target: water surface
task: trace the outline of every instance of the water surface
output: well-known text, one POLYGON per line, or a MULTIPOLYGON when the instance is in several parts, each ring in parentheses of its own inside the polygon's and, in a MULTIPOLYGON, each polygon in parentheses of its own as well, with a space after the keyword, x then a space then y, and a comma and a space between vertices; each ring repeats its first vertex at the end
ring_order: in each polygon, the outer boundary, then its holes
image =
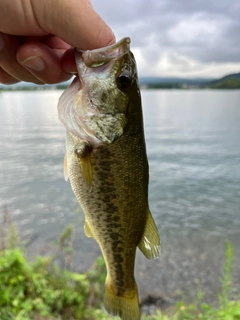
MULTIPOLYGON (((235 253, 234 281, 240 284, 240 138, 240 91, 218 91, 148 90, 142 92, 146 141, 150 168, 150 180, 149 193, 150 207, 161 235, 163 252, 161 258, 155 261, 148 261, 138 252, 136 273, 141 297, 150 292, 173 296, 182 292, 189 297, 199 281, 210 300, 219 289, 219 278, 224 257, 224 242, 226 238, 232 242, 235 253)), ((67 224, 75 224, 74 258, 73 256, 74 269, 85 271, 100 253, 99 249, 94 240, 86 238, 83 229, 84 216, 72 193, 69 183, 63 179, 63 158, 65 147, 64 129, 57 116, 57 104, 61 91, 36 91, 32 92, 1 92, 0 97, 0 208, 7 207, 23 236, 30 238, 29 252, 33 254, 44 251, 48 244, 59 236, 67 224)), ((235 294, 240 289, 236 285, 235 294)))

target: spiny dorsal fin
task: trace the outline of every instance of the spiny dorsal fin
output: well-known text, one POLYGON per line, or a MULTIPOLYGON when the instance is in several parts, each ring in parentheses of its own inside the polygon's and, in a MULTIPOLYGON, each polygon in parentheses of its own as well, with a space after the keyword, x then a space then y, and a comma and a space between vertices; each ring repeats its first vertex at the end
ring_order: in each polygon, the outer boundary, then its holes
POLYGON ((160 240, 160 239, 157 228, 153 219, 150 211, 148 207, 147 210, 147 218, 144 232, 140 241, 138 245, 139 248, 145 256, 149 259, 155 259, 159 257, 161 253, 160 240))
POLYGON ((67 157, 65 152, 64 159, 64 178, 67 182, 68 178, 68 174, 67 161, 67 157))
POLYGON ((90 146, 87 143, 83 145, 84 146, 80 149, 76 149, 75 152, 78 158, 81 172, 84 179, 89 189, 91 189, 92 183, 93 173, 92 173, 91 154, 92 150, 90 146))

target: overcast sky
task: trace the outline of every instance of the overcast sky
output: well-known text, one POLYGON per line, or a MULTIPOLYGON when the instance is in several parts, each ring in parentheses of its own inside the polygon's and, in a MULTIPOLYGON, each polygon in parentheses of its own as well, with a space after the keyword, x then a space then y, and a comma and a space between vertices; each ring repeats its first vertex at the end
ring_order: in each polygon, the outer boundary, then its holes
POLYGON ((192 77, 220 77, 230 73, 236 73, 240 72, 240 0, 111 0, 91 0, 95 9, 111 27, 115 34, 118 41, 124 36, 129 36, 132 42, 131 47, 137 61, 139 74, 141 76, 173 76, 189 78, 192 77))

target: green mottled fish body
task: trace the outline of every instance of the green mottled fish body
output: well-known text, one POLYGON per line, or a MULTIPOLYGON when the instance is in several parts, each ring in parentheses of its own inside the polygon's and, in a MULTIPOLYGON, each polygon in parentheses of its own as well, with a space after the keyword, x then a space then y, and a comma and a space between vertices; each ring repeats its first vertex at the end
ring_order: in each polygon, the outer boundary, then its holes
POLYGON ((104 303, 107 311, 115 315, 119 315, 123 320, 140 320, 140 315, 137 288, 134 277, 134 263, 137 246, 149 259, 158 257, 160 253, 160 241, 156 227, 148 207, 148 164, 144 136, 140 93, 138 85, 135 60, 129 49, 130 38, 126 38, 113 45, 105 48, 84 52, 76 51, 76 59, 79 75, 61 97, 59 103, 59 116, 66 128, 66 162, 65 175, 69 177, 73 192, 81 205, 85 214, 85 231, 88 237, 92 237, 98 242, 105 260, 107 268, 107 276, 104 303))

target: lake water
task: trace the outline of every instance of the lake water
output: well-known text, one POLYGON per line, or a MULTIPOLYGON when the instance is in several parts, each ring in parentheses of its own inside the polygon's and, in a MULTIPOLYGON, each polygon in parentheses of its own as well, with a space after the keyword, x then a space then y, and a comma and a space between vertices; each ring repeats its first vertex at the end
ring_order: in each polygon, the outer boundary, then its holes
MULTIPOLYGON (((147 261, 139 252, 137 256, 136 277, 139 284, 140 297, 144 297, 148 292, 175 297, 184 296, 191 298, 197 283, 206 293, 206 299, 214 300, 214 296, 219 290, 219 280, 224 259, 225 240, 229 239, 233 246, 234 252, 233 295, 239 293, 240 273, 240 91, 189 90, 143 90, 142 94, 144 113, 145 132, 150 169, 150 180, 149 193, 150 207, 162 238, 162 257, 155 261, 147 261)), ((7 207, 23 238, 30 238, 28 249, 29 255, 47 252, 49 244, 57 238, 68 224, 74 224, 75 228, 73 266, 75 270, 85 271, 100 254, 97 244, 91 239, 86 238, 83 229, 84 218, 81 210, 73 195, 69 184, 63 178, 63 156, 65 148, 65 134, 64 129, 57 116, 57 104, 61 91, 36 91, 32 92, 0 92, 0 208, 7 207)))

